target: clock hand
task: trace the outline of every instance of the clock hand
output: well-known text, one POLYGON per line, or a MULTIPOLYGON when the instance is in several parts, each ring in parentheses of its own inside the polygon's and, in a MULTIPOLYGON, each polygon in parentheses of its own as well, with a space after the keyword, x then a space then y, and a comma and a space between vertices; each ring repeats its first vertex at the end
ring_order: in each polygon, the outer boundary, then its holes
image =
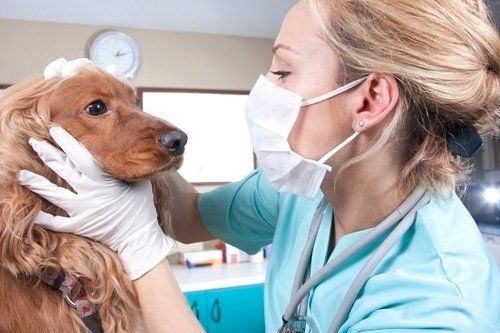
POLYGON ((128 54, 128 52, 122 53, 121 54, 121 50, 120 50, 114 55, 117 57, 118 57, 128 54))

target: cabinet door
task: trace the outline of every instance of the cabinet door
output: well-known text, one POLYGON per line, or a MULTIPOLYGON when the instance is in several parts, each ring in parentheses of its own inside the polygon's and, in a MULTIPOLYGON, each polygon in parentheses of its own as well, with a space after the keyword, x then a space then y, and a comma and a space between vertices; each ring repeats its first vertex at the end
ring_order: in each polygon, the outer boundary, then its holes
POLYGON ((198 292, 189 292, 184 294, 188 304, 196 317, 200 322, 203 327, 207 330, 207 316, 206 295, 206 291, 200 291, 198 292))
POLYGON ((231 332, 246 333, 264 333, 263 285, 252 285, 243 287, 227 288, 215 290, 210 290, 206 292, 207 308, 207 330, 211 333, 227 333, 231 332))

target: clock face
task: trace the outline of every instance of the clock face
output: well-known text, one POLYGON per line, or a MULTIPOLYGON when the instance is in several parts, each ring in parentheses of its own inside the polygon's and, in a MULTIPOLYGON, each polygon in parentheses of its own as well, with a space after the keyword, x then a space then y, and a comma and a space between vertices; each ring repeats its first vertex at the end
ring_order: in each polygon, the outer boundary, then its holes
POLYGON ((139 66, 140 62, 140 52, 138 46, 132 38, 118 31, 107 31, 97 36, 91 43, 89 47, 89 57, 92 62, 105 69, 110 65, 115 65, 120 73, 127 77, 133 77, 139 66))

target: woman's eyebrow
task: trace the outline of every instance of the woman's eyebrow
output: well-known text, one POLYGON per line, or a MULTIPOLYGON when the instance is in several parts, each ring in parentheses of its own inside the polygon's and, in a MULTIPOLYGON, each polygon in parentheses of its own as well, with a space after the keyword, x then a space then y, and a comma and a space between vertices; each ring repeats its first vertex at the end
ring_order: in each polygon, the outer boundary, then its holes
POLYGON ((272 53, 274 54, 276 53, 278 49, 283 49, 289 51, 293 53, 298 54, 298 52, 293 49, 289 46, 284 44, 276 44, 272 49, 272 53))

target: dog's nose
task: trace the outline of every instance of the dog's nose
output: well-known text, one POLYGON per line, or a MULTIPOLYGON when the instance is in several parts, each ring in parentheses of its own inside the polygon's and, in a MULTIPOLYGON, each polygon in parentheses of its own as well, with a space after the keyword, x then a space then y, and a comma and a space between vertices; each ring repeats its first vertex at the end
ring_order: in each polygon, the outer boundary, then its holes
POLYGON ((188 137, 183 131, 179 130, 173 130, 175 131, 165 132, 161 134, 159 139, 161 144, 169 151, 171 155, 176 156, 182 155, 184 151, 185 144, 187 143, 188 137))

